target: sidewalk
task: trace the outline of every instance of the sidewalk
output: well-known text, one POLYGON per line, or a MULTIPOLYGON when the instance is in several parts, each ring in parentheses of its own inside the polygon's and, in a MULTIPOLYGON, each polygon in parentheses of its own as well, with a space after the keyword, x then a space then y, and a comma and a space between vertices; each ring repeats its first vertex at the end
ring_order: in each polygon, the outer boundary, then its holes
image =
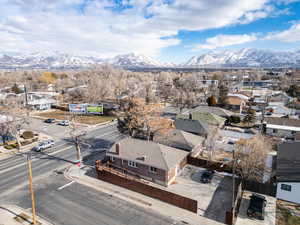
MULTIPOLYGON (((7 225, 27 225, 31 224, 32 220, 31 208, 30 210, 25 210, 17 206, 13 205, 2 205, 4 206, 0 206, 0 224, 7 225)), ((54 224, 50 223, 43 219, 37 216, 37 225, 52 225, 54 224)))
POLYGON ((219 225, 223 223, 221 223, 214 221, 183 209, 174 206, 138 193, 97 179, 97 178, 92 177, 84 174, 88 171, 93 168, 85 167, 80 168, 75 165, 70 167, 65 172, 65 177, 69 179, 90 187, 100 191, 124 200, 140 206, 147 209, 153 210, 165 216, 184 223, 192 225, 219 225))
POLYGON ((24 146, 22 146, 20 150, 16 149, 9 149, 11 150, 6 149, 2 146, 0 146, 0 159, 4 159, 9 157, 15 154, 24 153, 29 151, 40 142, 45 140, 52 139, 53 139, 52 137, 48 135, 43 133, 39 133, 38 141, 32 143, 24 146))

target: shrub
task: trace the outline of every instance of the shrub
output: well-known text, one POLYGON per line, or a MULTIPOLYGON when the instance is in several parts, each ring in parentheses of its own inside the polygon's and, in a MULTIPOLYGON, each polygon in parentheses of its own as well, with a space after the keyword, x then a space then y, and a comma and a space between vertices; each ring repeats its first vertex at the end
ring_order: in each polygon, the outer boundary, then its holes
POLYGON ((240 117, 238 116, 230 116, 229 120, 230 120, 231 123, 240 123, 241 121, 240 117))
POLYGON ((14 144, 5 145, 4 148, 10 150, 16 148, 17 148, 18 144, 16 143, 14 144))
POLYGON ((35 136, 33 132, 31 131, 27 131, 23 132, 24 133, 20 136, 25 139, 30 139, 34 137, 35 136))

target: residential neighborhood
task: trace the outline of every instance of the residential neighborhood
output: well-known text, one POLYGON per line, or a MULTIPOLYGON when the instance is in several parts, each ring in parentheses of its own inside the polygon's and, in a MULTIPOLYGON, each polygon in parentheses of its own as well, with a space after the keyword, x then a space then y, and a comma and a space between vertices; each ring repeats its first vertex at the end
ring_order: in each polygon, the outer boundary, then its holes
POLYGON ((85 0, 0 0, 0 210, 0 225, 300 225, 300 0, 85 0))
MULTIPOLYGON (((255 84, 250 91, 241 84, 239 90, 230 90, 231 83, 236 84, 237 80, 224 82, 223 78, 213 83, 219 91, 210 90, 202 78, 196 87, 188 88, 190 76, 197 80, 197 74, 187 74, 185 78, 178 78, 175 72, 167 75, 173 78, 173 82, 161 80, 161 74, 152 74, 150 87, 130 89, 125 85, 119 90, 123 96, 108 93, 104 95, 103 90, 92 88, 96 81, 81 79, 79 74, 66 71, 65 76, 41 72, 42 77, 52 77, 55 81, 40 81, 39 87, 29 87, 24 83, 7 81, 1 90, 1 145, 0 149, 1 183, 1 204, 8 205, 12 202, 17 202, 12 207, 22 211, 23 203, 19 200, 27 202, 27 208, 34 207, 40 221, 45 218, 45 224, 57 224, 53 221, 65 221, 64 216, 47 209, 48 200, 44 200, 43 194, 52 199, 40 187, 50 190, 54 184, 58 195, 54 200, 57 205, 61 198, 66 198, 64 205, 77 200, 63 192, 76 187, 75 192, 87 187, 94 195, 111 196, 124 204, 135 205, 140 209, 136 214, 142 213, 139 219, 143 220, 147 209, 153 210, 153 225, 163 218, 170 218, 180 224, 284 224, 279 222, 286 213, 294 220, 298 218, 299 172, 299 138, 300 130, 299 109, 289 107, 291 102, 298 102, 297 98, 289 95, 288 88, 279 90, 275 87, 255 84), (32 195, 36 199, 31 202, 26 190, 28 184, 27 167, 32 164, 32 195), (72 86, 56 87, 60 79, 72 86), (170 92, 164 94, 166 84, 170 92)), ((129 81, 136 77, 148 75, 127 71, 129 81)), ((105 67, 98 71, 99 75, 107 73, 105 67)), ((91 201, 90 197, 86 196, 81 201, 91 201)), ((293 71, 295 78, 299 77, 298 71, 293 71)), ((111 68, 112 74, 116 74, 118 70, 111 68)), ((121 88, 113 83, 110 88, 121 88)), ((19 215, 18 220, 28 220, 23 217, 19 215)), ((97 207, 103 207, 101 202, 97 203, 97 207)), ((106 200, 111 202, 106 207, 117 200, 106 200)), ((73 221, 73 216, 67 219, 73 221)), ((25 213, 30 218, 30 213, 25 213)))

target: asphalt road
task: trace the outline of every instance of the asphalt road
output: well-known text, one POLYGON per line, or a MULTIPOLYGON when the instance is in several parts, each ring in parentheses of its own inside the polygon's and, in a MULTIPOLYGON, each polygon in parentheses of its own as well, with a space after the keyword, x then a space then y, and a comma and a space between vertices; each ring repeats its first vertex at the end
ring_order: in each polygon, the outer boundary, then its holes
MULTIPOLYGON (((40 153, 32 153, 32 162, 34 185, 37 202, 37 210, 40 216, 44 217, 56 225, 119 225, 123 224, 144 225, 162 225, 179 224, 172 220, 156 213, 130 203, 76 183, 74 183, 64 188, 59 188, 70 182, 64 178, 61 174, 54 172, 61 169, 61 171, 76 160, 76 151, 70 140, 67 139, 56 142, 55 146, 40 153)), ((30 208, 31 205, 28 193, 26 159, 26 154, 21 154, 0 161, 0 204, 15 204, 25 208, 30 208)), ((108 148, 116 141, 124 137, 117 131, 116 126, 108 126, 89 132, 86 136, 84 141, 87 144, 82 147, 82 154, 85 161, 93 164, 95 158, 102 158, 104 155, 104 150, 108 148)))

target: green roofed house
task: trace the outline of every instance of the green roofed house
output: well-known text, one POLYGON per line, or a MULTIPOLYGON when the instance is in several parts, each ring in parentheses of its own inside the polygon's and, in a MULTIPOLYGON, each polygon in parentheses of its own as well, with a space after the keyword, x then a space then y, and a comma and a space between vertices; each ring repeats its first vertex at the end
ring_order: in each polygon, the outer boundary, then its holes
POLYGON ((215 126, 222 127, 224 124, 226 120, 225 118, 218 116, 212 113, 193 111, 195 112, 188 113, 184 113, 177 116, 177 119, 188 119, 197 120, 211 126, 215 126))

